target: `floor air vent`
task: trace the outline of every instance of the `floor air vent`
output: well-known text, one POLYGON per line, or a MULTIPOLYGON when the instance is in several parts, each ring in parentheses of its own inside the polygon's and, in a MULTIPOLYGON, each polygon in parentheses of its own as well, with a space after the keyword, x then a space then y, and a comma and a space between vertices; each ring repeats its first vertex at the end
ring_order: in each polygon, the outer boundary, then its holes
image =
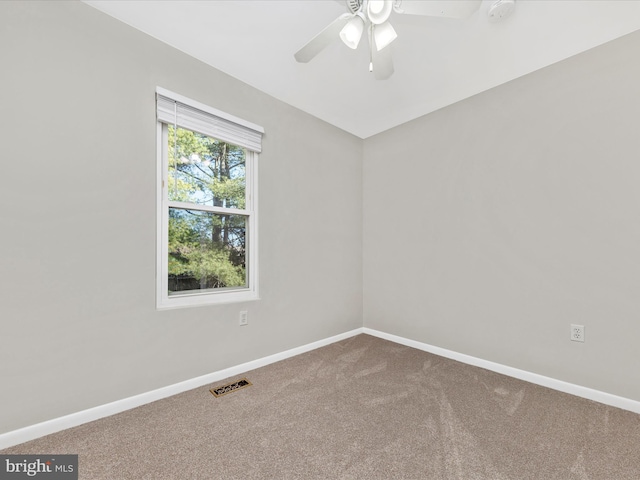
POLYGON ((218 387, 210 389, 210 391, 215 397, 219 397, 238 390, 253 385, 245 378, 244 378, 237 381, 218 387))

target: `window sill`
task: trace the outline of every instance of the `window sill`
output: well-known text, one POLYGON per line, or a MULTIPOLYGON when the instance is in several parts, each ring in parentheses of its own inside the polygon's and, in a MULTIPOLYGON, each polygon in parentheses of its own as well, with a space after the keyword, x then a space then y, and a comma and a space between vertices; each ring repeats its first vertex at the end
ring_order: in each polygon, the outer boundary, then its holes
POLYGON ((157 310, 166 310, 193 307, 215 305, 219 305, 259 300, 260 298, 257 292, 249 290, 214 293, 199 293, 179 295, 164 297, 159 299, 156 306, 157 310))

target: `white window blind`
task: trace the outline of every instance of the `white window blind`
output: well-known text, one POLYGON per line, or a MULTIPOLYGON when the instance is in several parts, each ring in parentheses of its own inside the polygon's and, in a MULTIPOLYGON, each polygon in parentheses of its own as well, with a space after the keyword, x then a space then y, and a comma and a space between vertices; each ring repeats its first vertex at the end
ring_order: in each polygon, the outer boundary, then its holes
POLYGON ((157 96, 157 117, 158 121, 171 125, 175 124, 186 129, 192 130, 215 138, 225 142, 240 146, 255 152, 261 152, 261 141, 264 131, 262 127, 202 105, 192 106, 198 102, 189 101, 190 105, 182 101, 182 96, 158 89, 157 96))

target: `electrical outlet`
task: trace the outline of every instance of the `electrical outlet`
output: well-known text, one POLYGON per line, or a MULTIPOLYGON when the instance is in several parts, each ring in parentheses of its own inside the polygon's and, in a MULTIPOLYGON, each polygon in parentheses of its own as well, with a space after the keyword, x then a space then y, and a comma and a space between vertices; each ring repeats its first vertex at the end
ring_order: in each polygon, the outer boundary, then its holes
POLYGON ((239 318, 239 325, 242 326, 248 325, 248 312, 246 311, 240 311, 239 318))
POLYGON ((582 325, 571 324, 571 331, 570 329, 571 334, 570 339, 573 341, 580 342, 584 342, 585 340, 585 327, 582 325))

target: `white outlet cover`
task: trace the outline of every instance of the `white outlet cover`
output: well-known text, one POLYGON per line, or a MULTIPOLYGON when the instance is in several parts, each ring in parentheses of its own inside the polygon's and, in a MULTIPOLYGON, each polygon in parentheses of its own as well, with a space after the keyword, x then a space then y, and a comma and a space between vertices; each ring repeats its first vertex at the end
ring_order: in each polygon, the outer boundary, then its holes
POLYGON ((571 324, 570 337, 572 341, 580 342, 584 342, 585 340, 585 327, 582 325, 571 324))

